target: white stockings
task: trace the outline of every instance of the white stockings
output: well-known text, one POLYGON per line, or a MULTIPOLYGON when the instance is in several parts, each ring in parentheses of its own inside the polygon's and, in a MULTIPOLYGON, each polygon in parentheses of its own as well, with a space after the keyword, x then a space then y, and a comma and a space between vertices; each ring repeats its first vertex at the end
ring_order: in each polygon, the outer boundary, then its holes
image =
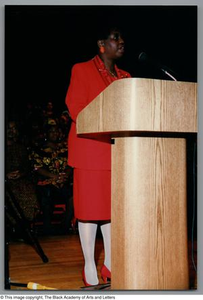
MULTIPOLYGON (((93 285, 97 285, 99 282, 97 274, 97 270, 95 262, 95 246, 96 236, 98 224, 96 223, 92 223, 80 222, 79 220, 78 225, 80 240, 84 257, 85 263, 84 269, 85 273, 86 280, 89 284, 93 285)), ((105 266, 110 270, 111 270, 111 223, 106 223, 102 225, 101 226, 101 230, 103 238, 104 244, 105 259, 104 262, 105 266)))
POLYGON ((101 230, 103 238, 104 244, 104 254, 105 252, 104 264, 109 270, 110 272, 111 270, 111 224, 110 222, 103 225, 101 225, 101 230))
POLYGON ((95 252, 95 243, 97 228, 98 225, 95 223, 88 223, 78 222, 78 226, 80 239, 83 253, 85 262, 85 264, 84 268, 86 280, 89 284, 94 285, 98 284, 97 270, 96 268, 94 256, 95 252))

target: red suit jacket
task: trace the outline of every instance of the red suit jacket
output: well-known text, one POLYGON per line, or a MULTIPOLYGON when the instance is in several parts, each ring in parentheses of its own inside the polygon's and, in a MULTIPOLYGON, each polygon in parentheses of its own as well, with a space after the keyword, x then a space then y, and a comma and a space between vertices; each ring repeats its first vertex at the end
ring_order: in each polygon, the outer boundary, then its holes
POLYGON ((131 77, 129 73, 115 67, 118 77, 119 78, 114 78, 110 76, 99 56, 95 56, 91 61, 75 64, 72 69, 71 79, 65 101, 73 121, 71 127, 68 139, 68 164, 73 167, 82 169, 93 170, 111 170, 111 146, 109 138, 106 137, 99 141, 77 137, 76 130, 76 119, 79 112, 84 108, 97 96, 114 80, 124 78, 131 77))

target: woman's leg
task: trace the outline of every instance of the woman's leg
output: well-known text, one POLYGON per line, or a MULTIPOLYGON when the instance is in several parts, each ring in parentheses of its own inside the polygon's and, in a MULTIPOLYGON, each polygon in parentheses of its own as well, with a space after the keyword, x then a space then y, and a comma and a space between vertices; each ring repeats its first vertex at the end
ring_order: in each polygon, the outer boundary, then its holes
POLYGON ((85 262, 84 270, 87 283, 91 285, 95 285, 99 283, 98 279, 96 266, 95 261, 95 244, 97 229, 98 224, 93 222, 85 222, 79 221, 78 223, 78 227, 81 244, 85 262))
POLYGON ((111 272, 111 222, 109 221, 107 222, 105 222, 101 223, 101 230, 103 238, 104 244, 104 251, 105 255, 104 260, 104 264, 111 272))

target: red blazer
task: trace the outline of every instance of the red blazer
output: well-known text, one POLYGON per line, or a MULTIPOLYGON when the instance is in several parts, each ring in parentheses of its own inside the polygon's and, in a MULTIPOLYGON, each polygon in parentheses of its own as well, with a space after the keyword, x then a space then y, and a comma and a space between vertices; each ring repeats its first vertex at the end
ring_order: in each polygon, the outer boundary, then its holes
MULTIPOLYGON (((68 164, 73 167, 92 170, 111 170, 111 146, 109 138, 105 137, 102 141, 99 141, 81 138, 76 136, 76 119, 79 112, 84 108, 98 95, 115 79, 110 76, 99 56, 98 56, 87 62, 75 64, 72 69, 71 79, 65 101, 73 121, 71 127, 68 139, 68 164)), ((130 74, 116 67, 117 74, 119 79, 122 78, 131 77, 130 74)))

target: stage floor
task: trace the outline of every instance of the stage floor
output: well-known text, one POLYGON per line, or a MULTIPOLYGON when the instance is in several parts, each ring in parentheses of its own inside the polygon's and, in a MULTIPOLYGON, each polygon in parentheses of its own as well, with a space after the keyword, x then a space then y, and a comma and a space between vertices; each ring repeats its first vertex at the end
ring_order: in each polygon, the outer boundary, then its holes
MULTIPOLYGON (((78 233, 62 236, 39 237, 39 242, 45 254, 49 258, 49 263, 44 263, 33 247, 22 241, 11 242, 9 246, 9 274, 11 282, 28 284, 30 281, 48 287, 63 291, 81 291, 81 287, 85 287, 82 280, 82 271, 84 263, 78 233)), ((100 269, 103 263, 104 255, 102 238, 98 234, 95 250, 96 261, 97 265, 100 283, 104 284, 100 276, 100 269)), ((191 242, 189 242, 189 258, 190 280, 190 289, 196 289, 195 282, 196 273, 195 272, 192 261, 191 248, 192 250, 191 242)), ((197 261, 197 244, 195 241, 194 246, 194 260, 197 261)), ((11 289, 25 289, 27 288, 17 287, 11 285, 11 289)))

